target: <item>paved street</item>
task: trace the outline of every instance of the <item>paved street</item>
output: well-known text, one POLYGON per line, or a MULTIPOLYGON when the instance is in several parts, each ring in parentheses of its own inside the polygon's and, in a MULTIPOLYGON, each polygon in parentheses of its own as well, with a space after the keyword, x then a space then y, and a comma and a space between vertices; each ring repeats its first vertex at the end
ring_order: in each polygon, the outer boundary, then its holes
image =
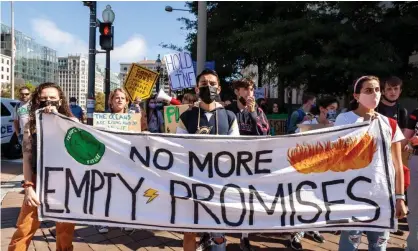
MULTIPOLYGON (((182 250, 182 234, 174 232, 138 230, 129 235, 118 228, 111 228, 108 234, 99 234, 94 227, 77 225, 74 240, 74 250, 80 251, 87 250, 182 250)), ((7 246, 15 229, 15 225, 23 198, 22 190, 19 181, 23 179, 21 161, 2 161, 2 168, 1 183, 2 191, 1 214, 1 250, 7 250, 7 246)), ((43 222, 40 229, 36 233, 29 249, 38 251, 55 250, 55 224, 52 222, 43 222)), ((286 247, 287 243, 287 236, 276 234, 252 234, 251 237, 252 244, 259 250, 292 250, 286 247)), ((338 245, 339 237, 331 233, 324 233, 326 242, 322 244, 317 243, 306 238, 303 241, 304 250, 316 250, 320 251, 329 250, 338 250, 338 245)), ((388 251, 403 250, 407 233, 402 236, 392 235, 389 244, 388 251)), ((227 235, 228 245, 226 250, 239 250, 239 235, 227 235)), ((367 250, 367 238, 363 236, 360 250, 367 250)), ((402 222, 400 228, 407 231, 407 224, 402 222)))

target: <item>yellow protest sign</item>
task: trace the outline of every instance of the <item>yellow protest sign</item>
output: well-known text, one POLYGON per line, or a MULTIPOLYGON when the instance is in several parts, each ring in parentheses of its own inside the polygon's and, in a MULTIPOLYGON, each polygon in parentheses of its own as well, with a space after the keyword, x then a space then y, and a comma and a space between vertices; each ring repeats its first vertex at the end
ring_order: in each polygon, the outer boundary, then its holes
POLYGON ((139 97, 144 100, 149 98, 152 94, 153 88, 155 84, 158 79, 159 74, 156 72, 150 70, 137 64, 133 63, 130 68, 129 72, 124 84, 124 88, 127 92, 129 96, 130 100, 134 100, 135 98, 139 97))
POLYGON ((177 106, 165 106, 164 108, 164 112, 165 132, 168 133, 175 133, 176 131, 177 125, 180 118, 180 115, 184 112, 189 108, 189 105, 181 105, 177 106))

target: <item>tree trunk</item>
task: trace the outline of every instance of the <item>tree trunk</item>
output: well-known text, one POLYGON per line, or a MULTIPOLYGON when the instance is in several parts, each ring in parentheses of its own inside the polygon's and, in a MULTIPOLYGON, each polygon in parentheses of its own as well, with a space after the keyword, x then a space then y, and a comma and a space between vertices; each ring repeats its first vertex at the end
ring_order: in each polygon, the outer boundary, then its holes
POLYGON ((261 62, 261 60, 258 60, 257 64, 258 68, 258 87, 262 87, 262 83, 263 73, 264 71, 263 66, 261 62))

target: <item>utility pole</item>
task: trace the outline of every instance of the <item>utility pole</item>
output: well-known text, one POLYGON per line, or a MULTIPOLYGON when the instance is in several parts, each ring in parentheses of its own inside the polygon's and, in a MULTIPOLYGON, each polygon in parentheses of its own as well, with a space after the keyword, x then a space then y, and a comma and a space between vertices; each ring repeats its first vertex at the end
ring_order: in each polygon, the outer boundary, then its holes
POLYGON ((205 68, 206 54, 206 44, 207 22, 207 5, 206 1, 199 1, 198 4, 198 14, 197 45, 197 75, 201 73, 205 68))
POLYGON ((14 26, 14 10, 13 1, 11 1, 11 49, 12 47, 11 56, 11 75, 10 79, 11 83, 11 98, 14 99, 15 99, 15 79, 14 75, 15 69, 14 71, 15 61, 15 50, 17 49, 15 45, 14 26))
POLYGON ((106 50, 106 61, 105 78, 105 108, 109 107, 108 101, 110 93, 110 50, 106 50))
POLYGON ((97 27, 96 8, 97 4, 96 1, 84 1, 84 5, 90 7, 90 20, 89 43, 89 51, 88 74, 88 86, 87 109, 87 125, 93 125, 93 115, 95 108, 95 66, 96 44, 96 27, 97 27))

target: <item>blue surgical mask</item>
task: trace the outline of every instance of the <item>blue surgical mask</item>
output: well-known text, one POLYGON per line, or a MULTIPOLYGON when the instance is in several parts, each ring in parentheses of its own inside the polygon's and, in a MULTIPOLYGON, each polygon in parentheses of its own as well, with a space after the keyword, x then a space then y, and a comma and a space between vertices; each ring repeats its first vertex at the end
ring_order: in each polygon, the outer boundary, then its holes
POLYGON ((149 108, 154 109, 156 108, 156 104, 152 103, 154 104, 149 104, 149 108))
POLYGON ((337 114, 336 110, 328 110, 326 117, 327 119, 328 120, 332 122, 335 122, 337 115, 337 114))

